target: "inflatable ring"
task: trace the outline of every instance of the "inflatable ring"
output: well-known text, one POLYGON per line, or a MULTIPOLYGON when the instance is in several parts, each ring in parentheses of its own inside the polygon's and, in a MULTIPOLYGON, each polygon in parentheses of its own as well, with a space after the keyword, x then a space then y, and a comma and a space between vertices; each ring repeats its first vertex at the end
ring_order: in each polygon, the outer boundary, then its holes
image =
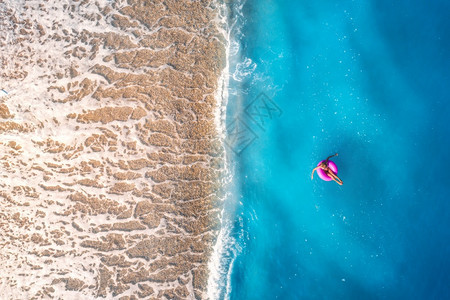
MULTIPOLYGON (((325 181, 329 181, 334 180, 330 177, 329 177, 323 169, 320 168, 316 170, 320 178, 325 181)), ((338 169, 335 163, 334 162, 329 160, 327 166, 331 169, 333 173, 337 175, 338 171, 338 169)), ((321 160, 317 166, 320 166, 322 162, 326 161, 325 160, 321 160)))

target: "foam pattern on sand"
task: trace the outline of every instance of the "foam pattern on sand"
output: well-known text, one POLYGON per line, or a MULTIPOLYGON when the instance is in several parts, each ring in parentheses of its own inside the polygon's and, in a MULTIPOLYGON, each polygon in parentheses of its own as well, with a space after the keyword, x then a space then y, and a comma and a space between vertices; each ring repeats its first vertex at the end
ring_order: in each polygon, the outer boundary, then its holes
POLYGON ((3 269, 0 275, 0 299, 38 299, 45 298, 76 299, 99 297, 123 299, 150 298, 189 299, 206 297, 207 265, 216 236, 220 208, 218 179, 222 174, 223 150, 214 121, 218 103, 214 96, 219 76, 225 65, 224 40, 216 25, 217 12, 212 1, 167 0, 161 1, 42 1, 0 0, 1 87, 4 91, 0 100, 0 260, 3 269))

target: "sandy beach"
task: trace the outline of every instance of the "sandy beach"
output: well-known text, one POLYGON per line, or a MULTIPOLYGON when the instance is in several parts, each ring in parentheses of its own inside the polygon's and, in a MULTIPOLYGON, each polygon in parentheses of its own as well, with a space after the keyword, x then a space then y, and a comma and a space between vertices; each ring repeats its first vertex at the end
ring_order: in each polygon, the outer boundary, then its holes
POLYGON ((218 82, 225 65, 225 39, 217 25, 218 9, 212 0, 196 1, 183 0, 75 1, 0 1, 0 86, 3 90, 0 100, 0 262, 3 270, 0 275, 0 299, 90 299, 94 298, 121 299, 206 299, 208 267, 219 224, 221 190, 218 183, 222 173, 224 152, 217 123, 220 101, 217 96, 218 82))

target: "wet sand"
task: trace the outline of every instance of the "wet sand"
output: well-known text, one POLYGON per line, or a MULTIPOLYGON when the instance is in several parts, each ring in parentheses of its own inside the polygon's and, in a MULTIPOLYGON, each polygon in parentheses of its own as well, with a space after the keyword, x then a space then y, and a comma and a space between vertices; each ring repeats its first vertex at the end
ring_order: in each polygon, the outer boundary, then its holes
POLYGON ((205 299, 209 261, 219 225, 220 201, 220 180, 223 164, 223 147, 218 133, 217 115, 220 100, 216 95, 220 75, 225 66, 225 41, 217 26, 217 10, 212 0, 116 1, 7 1, 0 1, 1 88, 9 93, 0 98, 0 252, 0 299, 84 299, 97 297, 121 299, 205 299))

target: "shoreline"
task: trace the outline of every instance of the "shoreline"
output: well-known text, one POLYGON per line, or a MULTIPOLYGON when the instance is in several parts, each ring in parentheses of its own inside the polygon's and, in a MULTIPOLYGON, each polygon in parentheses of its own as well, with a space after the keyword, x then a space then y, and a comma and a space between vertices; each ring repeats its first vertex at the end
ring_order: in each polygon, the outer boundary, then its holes
MULTIPOLYGON (((224 46, 225 50, 225 65, 218 80, 218 86, 215 93, 216 102, 217 100, 215 115, 216 132, 217 132, 221 141, 224 153, 223 158, 223 168, 220 182, 221 182, 222 189, 226 190, 230 179, 227 157, 227 150, 225 146, 226 132, 226 110, 228 99, 229 71, 230 36, 230 29, 228 25, 228 21, 229 7, 227 3, 217 4, 219 6, 217 15, 218 19, 216 21, 218 29, 225 39, 226 43, 224 46)), ((219 231, 216 235, 216 240, 212 248, 212 252, 208 264, 209 274, 207 284, 207 293, 208 299, 219 299, 221 274, 221 264, 222 252, 224 248, 223 242, 224 218, 225 201, 227 200, 227 191, 223 196, 220 215, 219 217, 220 227, 219 231)))
POLYGON ((224 145, 224 175, 222 178, 222 187, 224 190, 224 197, 220 218, 221 226, 217 236, 217 240, 214 246, 212 258, 209 263, 210 277, 208 281, 208 295, 209 299, 229 299, 232 290, 231 281, 231 275, 233 271, 233 266, 236 258, 242 250, 235 237, 234 232, 236 213, 239 208, 240 203, 238 187, 234 183, 239 181, 236 172, 236 158, 234 150, 231 148, 234 142, 232 141, 233 137, 228 136, 227 125, 232 124, 237 115, 239 108, 239 104, 235 103, 237 99, 238 87, 233 84, 234 75, 231 70, 236 70, 241 63, 242 59, 240 49, 240 42, 244 38, 241 31, 244 21, 244 16, 242 10, 247 0, 233 2, 227 2, 223 4, 223 20, 222 22, 226 24, 224 30, 227 42, 226 47, 226 67, 223 72, 224 87, 222 96, 223 102, 222 108, 221 123, 222 141, 224 145))

